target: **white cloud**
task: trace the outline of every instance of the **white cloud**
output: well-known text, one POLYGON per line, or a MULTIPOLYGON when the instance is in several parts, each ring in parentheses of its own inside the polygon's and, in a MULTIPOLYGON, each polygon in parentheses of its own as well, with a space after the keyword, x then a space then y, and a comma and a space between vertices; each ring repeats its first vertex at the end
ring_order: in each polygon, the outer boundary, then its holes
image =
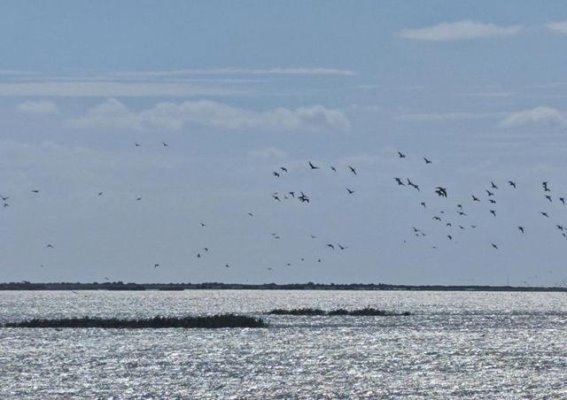
POLYGON ((221 103, 207 100, 193 101, 187 101, 180 103, 165 102, 156 104, 151 108, 138 112, 131 111, 122 103, 115 99, 111 99, 88 110, 85 116, 68 121, 72 126, 84 128, 108 128, 157 129, 178 130, 187 125, 197 125, 221 129, 234 130, 262 129, 276 131, 309 131, 346 130, 350 129, 350 123, 343 111, 326 108, 320 105, 290 109, 281 107, 261 112, 234 107, 221 103))
POLYGON ((288 158, 288 153, 280 149, 273 147, 268 147, 266 148, 252 150, 248 152, 248 157, 253 159, 270 160, 282 160, 288 158))
POLYGON ((58 109, 55 103, 51 101, 26 101, 18 105, 18 110, 25 113, 44 114, 58 114, 58 109))
POLYGON ((0 96, 44 96, 67 97, 134 97, 157 96, 179 97, 196 96, 219 96, 251 93, 247 90, 230 88, 225 85, 213 84, 194 84, 174 82, 128 82, 77 80, 75 81, 11 82, 0 82, 0 96))
POLYGON ((567 21, 559 21, 557 22, 550 22, 545 24, 545 27, 550 30, 557 33, 563 34, 567 34, 567 21))
POLYGON ((452 23, 442 23, 432 26, 415 29, 404 29, 400 32, 400 36, 407 39, 430 41, 452 41, 503 36, 518 34, 523 28, 517 25, 511 26, 500 26, 493 24, 466 20, 452 23))
POLYGON ((557 126, 562 127, 567 126, 567 118, 565 114, 554 108, 541 106, 532 109, 511 113, 500 122, 500 127, 517 127, 533 125, 557 126))
POLYGON ((164 77, 190 75, 329 75, 352 76, 356 75, 355 71, 350 70, 331 68, 317 67, 313 68, 303 67, 298 67, 292 68, 286 67, 270 68, 262 69, 227 67, 225 68, 197 69, 165 70, 167 71, 134 71, 114 73, 113 76, 164 77))
POLYGON ((447 112, 443 113, 423 113, 403 114, 396 118, 401 121, 420 122, 443 122, 460 121, 473 120, 488 119, 502 116, 502 113, 486 113, 464 112, 447 112))

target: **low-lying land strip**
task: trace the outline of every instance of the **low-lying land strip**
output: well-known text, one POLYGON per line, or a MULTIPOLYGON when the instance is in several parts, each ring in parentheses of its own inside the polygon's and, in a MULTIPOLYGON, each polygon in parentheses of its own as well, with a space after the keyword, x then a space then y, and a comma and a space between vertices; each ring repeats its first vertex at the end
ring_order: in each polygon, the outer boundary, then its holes
POLYGON ((266 314, 271 315, 284 315, 307 316, 380 316, 399 316, 401 315, 406 316, 411 314, 408 312, 397 313, 369 307, 366 308, 353 310, 341 309, 326 311, 321 309, 313 308, 285 309, 273 309, 266 314))
POLYGON ((146 319, 127 319, 88 317, 74 318, 50 319, 35 319, 24 321, 4 323, 2 327, 11 328, 112 328, 131 329, 154 328, 260 328, 268 326, 262 319, 253 317, 230 314, 222 314, 224 315, 202 316, 170 317, 163 317, 159 316, 146 319))

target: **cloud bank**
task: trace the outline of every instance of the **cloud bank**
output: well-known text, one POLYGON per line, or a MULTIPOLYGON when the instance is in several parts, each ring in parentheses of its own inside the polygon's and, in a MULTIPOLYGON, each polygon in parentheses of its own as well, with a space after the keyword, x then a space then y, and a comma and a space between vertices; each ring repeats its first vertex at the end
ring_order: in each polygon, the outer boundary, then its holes
POLYGON ((226 104, 208 100, 188 101, 179 103, 165 102, 159 103, 148 109, 138 112, 131 110, 123 103, 115 99, 110 99, 89 109, 84 116, 67 121, 72 126, 78 128, 103 128, 136 129, 140 130, 153 129, 179 130, 186 126, 194 125, 229 130, 259 130, 282 131, 313 131, 346 130, 350 129, 350 122, 346 115, 340 110, 329 109, 320 105, 292 109, 280 107, 261 112, 230 106, 226 104))
POLYGON ((442 23, 432 26, 415 29, 403 29, 400 33, 401 38, 425 41, 437 41, 435 42, 466 40, 473 39, 515 35, 521 32, 522 27, 517 25, 511 26, 500 26, 493 24, 467 20, 451 23, 442 23))
POLYGON ((556 22, 550 22, 546 24, 545 25, 546 28, 556 33, 565 34, 567 34, 567 21, 558 21, 556 22))
POLYGON ((18 110, 25 113, 38 114, 56 114, 59 112, 56 104, 51 101, 26 101, 19 104, 17 107, 18 110))
POLYGON ((500 126, 507 128, 530 126, 540 126, 563 127, 567 126, 567 117, 560 111, 554 108, 542 106, 539 106, 532 109, 511 113, 500 122, 500 126))

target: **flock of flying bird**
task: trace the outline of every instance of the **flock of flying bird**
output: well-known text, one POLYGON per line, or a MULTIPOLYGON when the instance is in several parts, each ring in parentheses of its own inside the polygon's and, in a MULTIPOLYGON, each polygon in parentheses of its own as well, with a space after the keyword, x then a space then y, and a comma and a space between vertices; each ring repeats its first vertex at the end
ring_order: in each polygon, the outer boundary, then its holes
MULTIPOLYGON (((462 202, 454 204, 454 210, 452 211, 446 207, 434 213, 430 218, 433 222, 445 228, 444 234, 447 241, 453 241, 457 236, 456 232, 477 228, 477 224, 467 222, 468 212, 462 202), (457 223, 453 218, 458 218, 457 223)), ((487 211, 493 218, 497 218, 497 192, 501 189, 500 185, 491 180, 483 190, 483 195, 471 192, 469 200, 470 204, 483 203, 487 205, 487 211)), ((303 204, 309 204, 312 200, 312 196, 300 190, 288 190, 284 192, 276 191, 271 193, 272 199, 277 202, 289 200, 296 200, 303 204)), ((424 188, 407 177, 393 177, 394 185, 403 188, 410 188, 420 194, 425 192, 424 188)), ((566 203, 566 197, 553 195, 549 181, 541 182, 542 197, 550 203, 556 200, 564 206, 566 203)), ((349 247, 341 242, 335 241, 318 241, 318 246, 326 248, 330 251, 346 251, 349 247)), ((441 199, 451 199, 451 190, 444 186, 436 186, 429 189, 441 199)), ((272 171, 272 176, 276 179, 281 179, 285 175, 290 173, 290 169, 284 165, 272 171)), ((416 238, 424 238, 429 235, 424 228, 411 225, 410 231, 416 238)), ((305 169, 314 173, 324 167, 312 161, 307 161, 305 169)), ((209 252, 209 247, 202 247, 194 252, 196 259, 204 258, 209 252)), ((555 229, 567 240, 567 226, 560 223, 555 223, 555 229)), ((353 177, 359 176, 357 168, 351 165, 344 166, 347 173, 353 177)), ((4 210, 10 206, 10 195, 0 194, 4 210)), ((517 190, 517 183, 512 180, 507 180, 504 185, 511 190, 517 190)), ((528 231, 525 225, 517 225, 518 234, 525 235, 528 231)), ((432 160, 427 157, 422 157, 424 168, 432 164, 432 160)), ((418 204, 423 209, 429 209, 429 206, 422 197, 418 204)), ((355 195, 356 191, 351 187, 345 187, 346 195, 355 195)), ((550 213, 543 210, 539 212, 542 218, 551 219, 550 213)), ((407 158, 407 154, 397 151, 397 158, 403 160, 407 158)), ((330 165, 326 167, 333 173, 338 173, 337 167, 330 165)), ((488 242, 494 250, 500 249, 497 242, 488 242)), ((318 255, 311 261, 322 262, 324 256, 318 255)), ((271 232, 271 237, 276 240, 282 238, 279 234, 271 232)), ((34 195, 40 195, 40 190, 35 188, 29 191, 34 195)), ((55 249, 55 244, 47 243, 44 248, 55 249)), ((246 214, 250 217, 255 217, 255 213, 249 210, 246 214)), ((95 193, 97 197, 103 196, 104 191, 99 191, 95 193)), ((160 263, 156 261, 153 265, 154 269, 160 267, 160 263)), ((318 235, 310 234, 310 239, 318 239, 318 235)), ((165 141, 160 144, 165 148, 170 147, 165 141)), ((430 248, 437 249, 439 244, 433 243, 430 248)), ((207 224, 200 222, 200 228, 206 228, 207 224)), ((136 196, 135 201, 141 201, 143 196, 136 196)), ((225 263, 224 268, 231 268, 231 263, 225 263)), ((286 262, 284 266, 291 266, 293 262, 286 262)), ((305 262, 307 257, 300 257, 300 261, 305 262)), ((140 147, 141 143, 134 143, 135 147, 140 147)), ((267 270, 273 270, 270 265, 267 270)), ((452 205, 445 202, 445 206, 452 205)), ((110 280, 106 276, 104 280, 110 280)))

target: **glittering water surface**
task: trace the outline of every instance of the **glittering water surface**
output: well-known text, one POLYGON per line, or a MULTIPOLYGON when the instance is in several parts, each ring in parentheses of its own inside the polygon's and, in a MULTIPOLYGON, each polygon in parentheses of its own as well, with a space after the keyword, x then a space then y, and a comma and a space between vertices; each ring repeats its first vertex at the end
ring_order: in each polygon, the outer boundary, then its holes
POLYGON ((265 329, 150 329, 138 330, 100 329, 0 329, 0 399, 365 399, 567 399, 567 294, 561 293, 282 291, 224 291, 69 292, 0 292, 0 323, 38 317, 49 318, 65 316, 146 317, 161 315, 209 314, 230 312, 257 315, 274 308, 316 307, 325 309, 375 307, 393 311, 410 311, 412 316, 366 317, 337 316, 324 317, 263 316, 271 325, 265 329))

